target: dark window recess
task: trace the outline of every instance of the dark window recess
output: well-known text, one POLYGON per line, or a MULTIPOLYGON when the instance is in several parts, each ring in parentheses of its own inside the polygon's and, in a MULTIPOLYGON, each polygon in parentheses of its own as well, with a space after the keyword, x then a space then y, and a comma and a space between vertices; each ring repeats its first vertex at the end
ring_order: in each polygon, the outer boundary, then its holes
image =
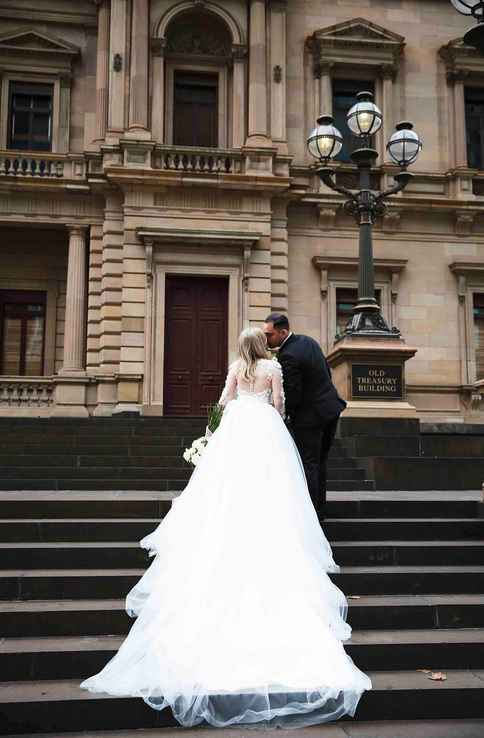
POLYGON ((476 380, 484 379, 484 293, 474 293, 473 298, 474 332, 475 359, 476 363, 476 380))
POLYGON ((173 140, 175 145, 207 147, 218 147, 218 75, 216 74, 175 71, 174 82, 174 133, 173 140))
POLYGON ((45 340, 45 326, 46 296, 45 292, 38 292, 6 290, 0 290, 0 374, 5 375, 36 376, 43 375, 45 340))
MULTIPOLYGON (((333 79, 332 85, 333 103, 333 114, 334 124, 341 133, 343 137, 343 145, 340 153, 336 158, 336 160, 347 162, 351 162, 350 153, 361 146, 361 143, 357 137, 352 134, 347 124, 347 114, 350 109, 357 101, 356 96, 358 92, 364 91, 368 91, 374 94, 374 81, 346 80, 333 79)), ((370 139, 371 145, 374 139, 370 139)))
POLYGON ((52 124, 53 84, 32 84, 16 82, 11 82, 9 90, 9 109, 8 148, 12 149, 36 151, 50 151, 52 147, 52 124))
POLYGON ((468 165, 470 168, 483 169, 484 157, 484 89, 469 87, 465 89, 465 115, 468 165))
MULTIPOLYGON (((353 308, 357 301, 358 295, 358 290, 355 288, 336 288, 336 335, 342 334, 344 331, 353 314, 353 308)), ((375 292, 375 298, 380 305, 381 294, 381 290, 377 289, 375 292)))

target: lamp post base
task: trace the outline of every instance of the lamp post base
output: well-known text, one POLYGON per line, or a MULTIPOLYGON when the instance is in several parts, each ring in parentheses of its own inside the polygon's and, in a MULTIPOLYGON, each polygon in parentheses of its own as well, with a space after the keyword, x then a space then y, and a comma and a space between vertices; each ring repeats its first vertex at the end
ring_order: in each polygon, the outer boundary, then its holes
POLYGON ((371 300, 366 303, 358 303, 353 316, 346 326, 344 332, 337 341, 341 340, 346 336, 360 336, 368 338, 386 338, 390 340, 400 339, 400 331, 395 327, 390 328, 382 314, 375 300, 371 300))
POLYGON ((417 409, 407 400, 405 381, 405 362, 416 354, 416 349, 406 345, 401 336, 359 332, 351 334, 346 333, 341 340, 337 342, 327 358, 331 368, 333 381, 339 393, 348 404, 343 416, 362 417, 417 418, 417 409))

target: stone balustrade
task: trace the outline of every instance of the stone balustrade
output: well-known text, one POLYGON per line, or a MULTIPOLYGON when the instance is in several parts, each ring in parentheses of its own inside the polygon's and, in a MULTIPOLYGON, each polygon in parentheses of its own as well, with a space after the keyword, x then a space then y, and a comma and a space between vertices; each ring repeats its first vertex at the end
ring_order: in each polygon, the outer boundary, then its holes
POLYGON ((85 158, 41 153, 37 154, 11 151, 0 151, 0 177, 24 177, 44 179, 84 179, 86 174, 85 158))
POLYGON ((222 174, 243 173, 243 154, 238 150, 199 147, 167 146, 157 146, 153 154, 153 168, 157 169, 187 173, 222 174))
POLYGON ((54 403, 54 380, 50 377, 2 377, 0 380, 0 412, 18 408, 50 410, 54 403))

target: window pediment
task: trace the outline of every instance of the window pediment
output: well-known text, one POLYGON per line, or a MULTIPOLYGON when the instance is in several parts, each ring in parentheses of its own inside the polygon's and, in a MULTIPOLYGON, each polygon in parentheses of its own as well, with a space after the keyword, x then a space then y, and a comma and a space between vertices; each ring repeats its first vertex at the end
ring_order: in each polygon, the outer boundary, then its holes
POLYGON ((0 35, 0 60, 5 64, 12 63, 12 57, 15 57, 15 65, 20 58, 23 67, 38 65, 42 71, 56 71, 60 73, 70 73, 73 59, 80 54, 80 49, 76 46, 48 34, 42 33, 34 29, 22 29, 22 30, 0 35))
POLYGON ((74 45, 33 29, 7 33, 0 36, 0 50, 8 50, 14 52, 55 53, 73 57, 80 53, 79 48, 74 45))
POLYGON ((358 63, 366 68, 372 68, 381 73, 389 73, 394 74, 398 71, 399 61, 405 44, 404 37, 397 34, 362 18, 356 18, 315 31, 308 41, 308 45, 313 55, 315 68, 325 65, 335 67, 358 63))
POLYGON ((469 45, 465 44, 462 38, 456 38, 440 48, 439 53, 446 66, 447 72, 447 76, 450 80, 454 79, 478 77, 482 79, 484 75, 484 57, 480 55, 478 51, 469 45))

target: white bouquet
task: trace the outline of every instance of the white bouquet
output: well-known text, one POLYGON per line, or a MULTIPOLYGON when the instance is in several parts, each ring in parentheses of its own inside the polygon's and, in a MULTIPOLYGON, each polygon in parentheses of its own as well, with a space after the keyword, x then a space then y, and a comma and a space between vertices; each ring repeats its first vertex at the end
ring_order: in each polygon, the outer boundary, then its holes
POLYGON ((183 458, 186 462, 196 467, 209 440, 220 424, 223 412, 223 406, 215 404, 208 407, 207 412, 207 424, 205 436, 199 438, 193 441, 192 446, 184 450, 183 458))
POLYGON ((208 438, 204 436, 194 440, 190 448, 187 448, 183 454, 183 459, 188 463, 196 467, 200 459, 202 454, 208 442, 208 438))

